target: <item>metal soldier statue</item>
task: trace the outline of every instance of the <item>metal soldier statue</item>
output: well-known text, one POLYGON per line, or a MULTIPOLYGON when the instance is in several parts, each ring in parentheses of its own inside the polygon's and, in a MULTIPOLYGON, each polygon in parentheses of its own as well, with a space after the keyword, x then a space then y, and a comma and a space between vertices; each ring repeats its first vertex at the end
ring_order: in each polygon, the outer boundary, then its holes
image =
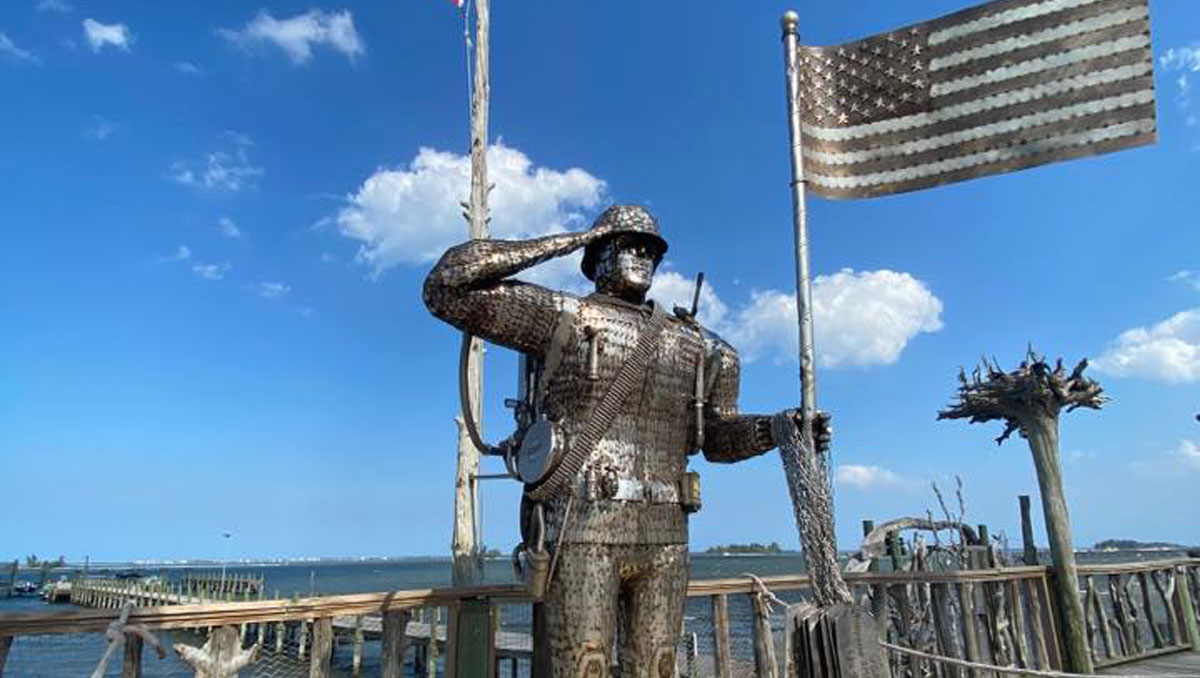
MULTIPOLYGON (((522 505, 522 531, 532 560, 553 550, 548 582, 534 583, 535 593, 542 586, 553 676, 608 677, 615 644, 621 676, 672 678, 675 674, 675 647, 680 632, 687 584, 687 513, 699 509, 698 477, 686 471, 688 455, 700 450, 710 462, 731 463, 758 455, 775 447, 771 415, 738 415, 739 361, 735 350, 680 308, 670 315, 645 298, 656 268, 667 248, 656 221, 644 207, 619 205, 604 211, 587 232, 559 234, 525 241, 472 240, 448 250, 425 280, 424 301, 433 314, 464 331, 523 353, 537 367, 529 372, 533 395, 525 426, 506 445, 526 489, 522 505), (524 269, 583 248, 582 272, 595 283, 595 292, 583 298, 509 278, 524 269)), ((824 427, 819 442, 828 443, 824 427)))

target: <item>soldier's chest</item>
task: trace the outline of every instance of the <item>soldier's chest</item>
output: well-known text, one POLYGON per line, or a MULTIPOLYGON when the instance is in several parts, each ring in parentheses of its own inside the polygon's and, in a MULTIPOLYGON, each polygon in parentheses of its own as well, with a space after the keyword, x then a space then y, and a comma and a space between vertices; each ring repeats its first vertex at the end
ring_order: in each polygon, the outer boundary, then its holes
POLYGON ((664 328, 656 335, 649 310, 584 300, 577 312, 569 339, 563 348, 562 367, 558 387, 571 387, 578 399, 589 400, 601 397, 623 370, 632 369, 635 385, 626 402, 627 407, 660 407, 687 406, 694 394, 698 370, 707 355, 704 339, 697 328, 673 317, 668 318, 664 328), (649 358, 640 364, 634 357, 644 339, 650 342, 649 358))

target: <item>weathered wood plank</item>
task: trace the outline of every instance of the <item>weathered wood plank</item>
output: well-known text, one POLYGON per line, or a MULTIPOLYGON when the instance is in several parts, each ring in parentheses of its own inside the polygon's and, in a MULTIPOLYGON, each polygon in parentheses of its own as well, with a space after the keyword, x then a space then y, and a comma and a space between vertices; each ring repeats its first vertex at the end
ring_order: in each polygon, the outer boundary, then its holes
POLYGON ((1141 571, 1137 573, 1137 578, 1141 592, 1143 615, 1150 629, 1153 642, 1155 648, 1163 648, 1166 644, 1161 632, 1154 618, 1147 573, 1146 571, 1141 571))
POLYGON ((1029 610, 1030 627, 1032 631, 1037 660, 1037 668, 1041 670, 1049 670, 1051 666, 1047 645, 1047 634, 1053 631, 1043 625, 1045 620, 1043 616, 1040 601, 1035 582, 1026 580, 1018 583, 1024 588, 1029 610))
MULTIPOLYGON (((406 648, 406 638, 405 633, 411 614, 408 609, 390 610, 384 613, 382 619, 381 678, 401 678, 403 674, 403 660, 406 648)), ((436 645, 435 641, 431 640, 431 645, 436 645)))
MULTIPOLYGON (((942 654, 957 658, 962 658, 962 648, 955 630, 954 617, 951 605, 951 598, 950 585, 946 583, 933 583, 931 587, 932 603, 931 607, 935 632, 937 636, 939 648, 942 654)), ((960 668, 952 665, 943 665, 942 670, 943 678, 960 678, 961 673, 960 668)))
POLYGON ((1026 624, 1025 609, 1023 603, 1020 584, 1014 580, 1009 582, 1007 587, 1008 603, 1011 613, 1011 617, 1015 639, 1015 649, 1018 665, 1027 668, 1032 668, 1034 664, 1028 642, 1028 628, 1026 624))
POLYGON ((331 678, 331 664, 333 648, 333 636, 332 619, 328 617, 316 619, 313 623, 313 636, 309 666, 309 678, 331 678))
POLYGON ((759 678, 776 678, 778 672, 770 620, 768 604, 763 595, 753 595, 751 598, 754 618, 752 628, 752 635, 756 673, 759 678))
POLYGON ((1177 567, 1176 574, 1178 584, 1177 589, 1178 614, 1182 617, 1186 636, 1186 640, 1195 652, 1200 652, 1200 623, 1197 619, 1196 610, 1191 593, 1190 578, 1186 567, 1177 567))
POLYGON ((363 615, 355 616, 352 657, 352 675, 356 677, 361 674, 361 668, 364 644, 363 621, 363 615))
POLYGON ((121 674, 121 678, 141 678, 142 672, 143 640, 141 637, 135 634, 126 634, 123 657, 123 662, 121 674))
POLYGON ((973 586, 972 582, 961 582, 959 586, 959 592, 960 608, 962 616, 965 654, 968 661, 977 662, 981 660, 979 644, 979 638, 976 620, 975 605, 973 586))
POLYGON ((715 674, 716 678, 732 678, 728 609, 727 595, 723 594, 718 594, 711 597, 713 624, 713 635, 715 674))

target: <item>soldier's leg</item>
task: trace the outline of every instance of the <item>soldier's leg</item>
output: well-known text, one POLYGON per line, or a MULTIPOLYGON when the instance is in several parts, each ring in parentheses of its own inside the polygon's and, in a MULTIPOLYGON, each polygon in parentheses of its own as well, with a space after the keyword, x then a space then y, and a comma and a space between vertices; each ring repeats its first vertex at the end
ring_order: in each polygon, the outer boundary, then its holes
POLYGON ((614 641, 618 584, 611 546, 587 544, 561 544, 553 580, 549 584, 544 601, 553 678, 607 678, 610 674, 611 649, 614 641))
POLYGON ((631 632, 624 638, 620 661, 622 678, 673 678, 676 673, 676 649, 681 629, 688 577, 686 544, 672 545, 649 545, 637 547, 642 550, 640 574, 628 582, 626 586, 628 622, 631 632))

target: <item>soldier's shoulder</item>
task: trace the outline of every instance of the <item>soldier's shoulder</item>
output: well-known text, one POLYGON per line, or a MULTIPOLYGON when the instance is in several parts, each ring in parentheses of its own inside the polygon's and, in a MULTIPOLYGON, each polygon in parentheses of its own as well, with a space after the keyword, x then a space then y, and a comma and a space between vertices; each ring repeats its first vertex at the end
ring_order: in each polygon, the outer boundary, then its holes
POLYGON ((715 331, 702 325, 697 325, 707 350, 710 355, 719 357, 726 361, 738 361, 738 353, 736 348, 715 331))

